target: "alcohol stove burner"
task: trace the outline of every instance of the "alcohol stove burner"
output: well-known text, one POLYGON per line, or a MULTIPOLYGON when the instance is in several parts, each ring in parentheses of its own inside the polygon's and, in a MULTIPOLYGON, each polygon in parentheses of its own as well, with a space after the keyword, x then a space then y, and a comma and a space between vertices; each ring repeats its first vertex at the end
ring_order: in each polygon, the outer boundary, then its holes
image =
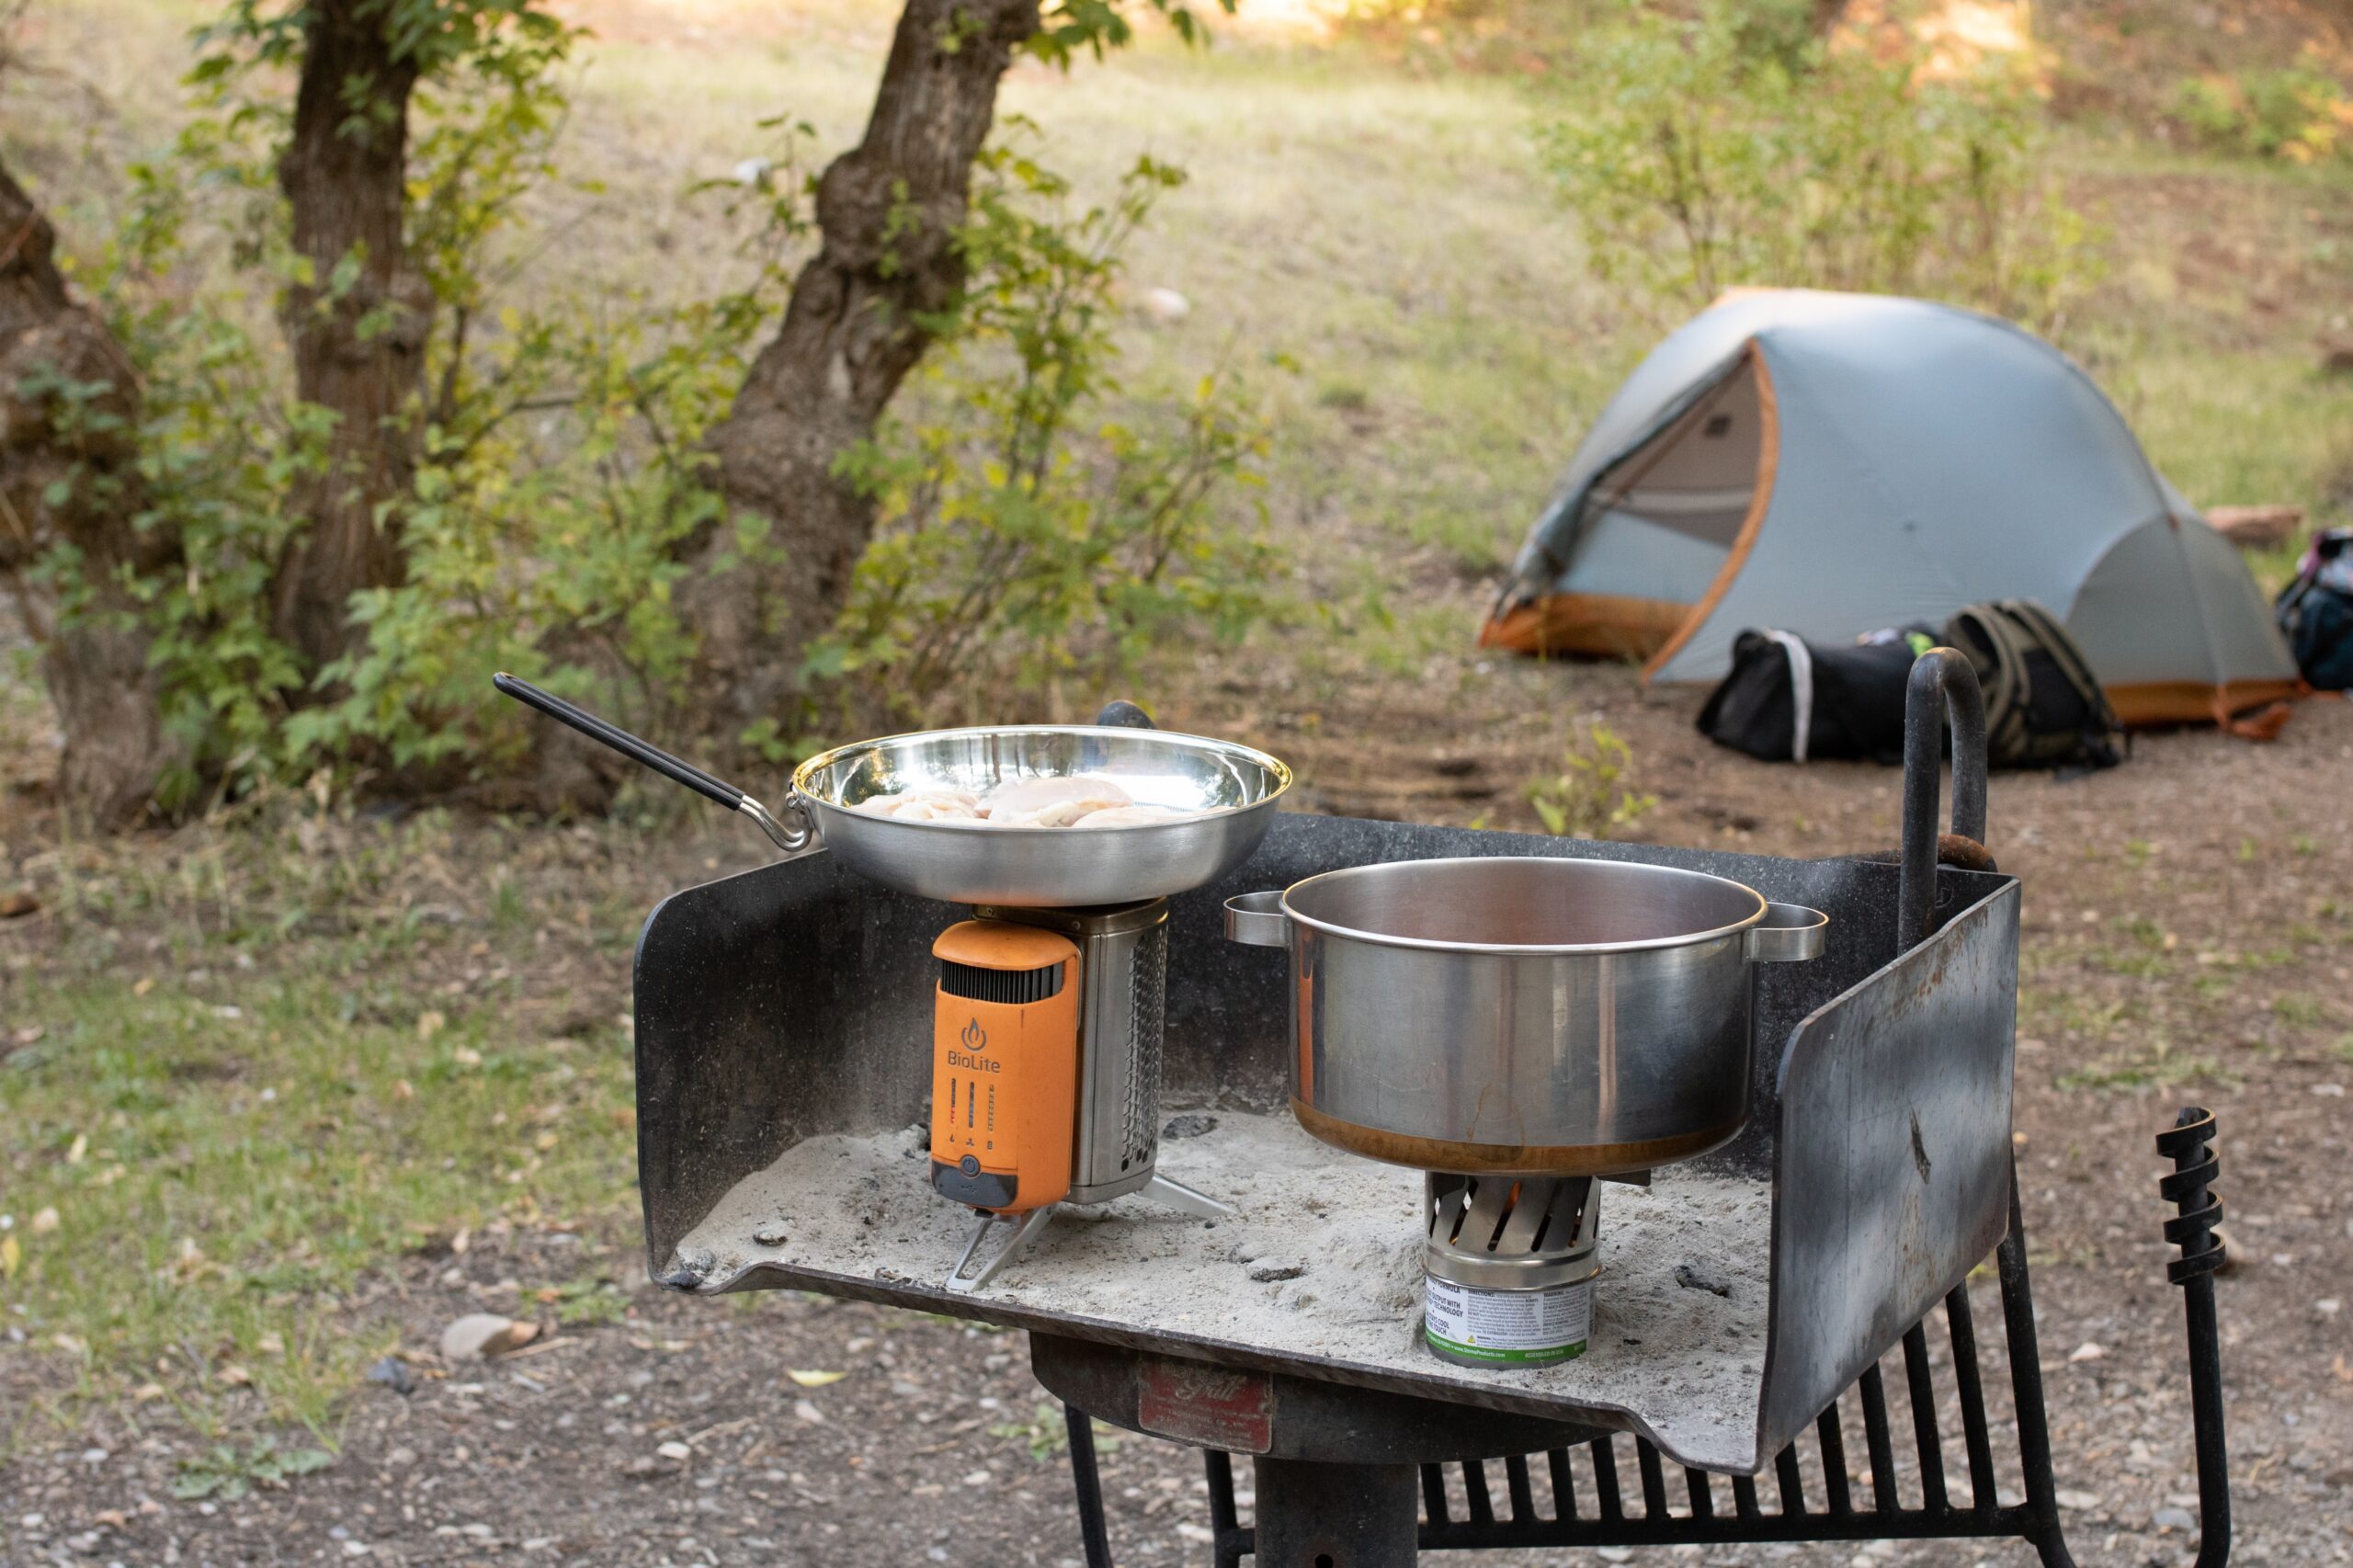
MULTIPOLYGON (((1599 1178, 1502 1173, 1465 1174, 1428 1172, 1424 1186, 1426 1305, 1424 1336, 1430 1353, 1451 1363, 1481 1367, 1542 1366, 1581 1356, 1589 1335, 1598 1232, 1599 1178)), ((1623 1179, 1648 1184, 1646 1174, 1623 1179)))
POLYGON ((1167 952, 1167 899, 1159 898, 1131 904, 1075 910, 975 905, 977 920, 1047 930, 1068 939, 1079 951, 1075 1129, 1068 1190, 1056 1200, 1017 1213, 986 1211, 944 1286, 955 1293, 977 1292, 1027 1248, 1063 1204, 1095 1205, 1133 1193, 1204 1220, 1232 1217, 1237 1210, 1159 1174, 1156 1168, 1167 952), (1015 1224, 1013 1235, 974 1275, 967 1273, 991 1229, 1001 1221, 1015 1224))

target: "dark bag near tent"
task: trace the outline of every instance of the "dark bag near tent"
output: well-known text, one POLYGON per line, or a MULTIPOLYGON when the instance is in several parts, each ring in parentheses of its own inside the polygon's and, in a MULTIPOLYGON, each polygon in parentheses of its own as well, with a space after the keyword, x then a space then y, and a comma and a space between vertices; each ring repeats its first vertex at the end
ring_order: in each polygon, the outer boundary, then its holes
POLYGON ((1850 645, 1810 643, 1786 631, 1745 630, 1733 643, 1731 670, 1711 694, 1697 720, 1700 731, 1718 743, 1770 762, 1860 758, 1890 763, 1901 761, 1905 694, 1911 665, 1936 638, 1924 627, 1882 631, 1850 645))
POLYGON ((2083 652, 2056 619, 2035 601, 2011 599, 1972 605, 1955 613, 1945 628, 1944 642, 1963 653, 1974 667, 1985 699, 1989 761, 1997 767, 2112 767, 2122 760, 2118 745, 2123 731, 2083 652))
POLYGON ((2295 576, 2276 600, 2275 616, 2304 681, 2317 690, 2353 690, 2353 528, 2332 528, 2316 535, 2295 576))

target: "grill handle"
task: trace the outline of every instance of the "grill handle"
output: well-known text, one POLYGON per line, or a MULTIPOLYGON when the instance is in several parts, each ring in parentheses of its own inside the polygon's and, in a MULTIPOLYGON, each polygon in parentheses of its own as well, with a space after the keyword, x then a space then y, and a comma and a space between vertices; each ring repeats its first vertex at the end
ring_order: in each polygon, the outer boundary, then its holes
POLYGON ((1982 846, 1986 829, 1987 785, 1987 733, 1983 694, 1973 668, 1960 651, 1939 646, 1927 651, 1912 665, 1906 693, 1897 940, 1899 953, 1911 950, 1934 929, 1938 886, 1938 814, 1943 730, 1950 729, 1952 763, 1951 833, 1982 846))

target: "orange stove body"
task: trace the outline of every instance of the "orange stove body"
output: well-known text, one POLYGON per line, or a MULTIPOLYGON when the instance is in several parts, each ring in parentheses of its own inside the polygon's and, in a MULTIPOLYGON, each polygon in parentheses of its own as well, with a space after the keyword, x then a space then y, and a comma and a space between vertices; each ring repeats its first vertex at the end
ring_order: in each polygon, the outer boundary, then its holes
POLYGON ((1079 949, 1051 931, 1001 922, 968 920, 942 931, 932 948, 942 967, 936 993, 930 1139, 932 1184, 944 1197, 992 1213, 1016 1214, 1054 1204, 1070 1191, 1074 1164, 1079 1075, 1079 949))

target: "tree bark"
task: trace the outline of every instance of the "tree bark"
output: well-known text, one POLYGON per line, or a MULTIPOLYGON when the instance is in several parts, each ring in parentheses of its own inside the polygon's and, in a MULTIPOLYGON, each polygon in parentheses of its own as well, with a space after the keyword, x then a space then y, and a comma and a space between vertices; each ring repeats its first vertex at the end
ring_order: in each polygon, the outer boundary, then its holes
POLYGON ((169 568, 177 558, 177 540, 134 526, 144 498, 135 459, 141 390, 131 363, 98 316, 73 299, 54 260, 55 232, 28 194, 0 167, 0 578, 12 585, 28 631, 40 643, 44 677, 65 740, 59 778, 60 797, 104 827, 120 826, 142 814, 173 752, 161 733, 156 681, 146 659, 150 640, 119 573, 169 568), (77 553, 86 597, 63 627, 54 597, 33 590, 27 571, 61 545, 77 553))
POLYGON ((729 510, 767 518, 773 560, 723 568, 735 548, 733 526, 722 523, 689 541, 690 574, 680 608, 699 639, 714 717, 737 726, 773 713, 796 692, 805 648, 830 629, 846 603, 853 572, 874 530, 872 505, 835 470, 842 454, 873 434, 881 411, 933 339, 915 317, 951 305, 966 278, 954 239, 966 216, 972 167, 991 129, 996 90, 1017 48, 1040 29, 1040 0, 909 0, 897 26, 864 140, 828 165, 815 193, 822 247, 797 277, 780 330, 757 357, 732 411, 710 437, 729 510))
POLYGON ((325 471, 299 483, 289 504, 306 527, 273 575, 273 623, 278 634, 314 666, 342 655, 355 640, 347 602, 357 590, 401 582, 404 563, 397 521, 378 522, 379 506, 405 493, 413 478, 432 294, 404 244, 407 110, 418 74, 413 51, 395 51, 388 0, 311 0, 304 9, 305 39, 291 135, 277 170, 290 208, 292 244, 313 266, 313 280, 289 290, 282 308, 301 398, 335 415, 325 471), (358 269, 339 289, 336 273, 349 259, 358 269))

